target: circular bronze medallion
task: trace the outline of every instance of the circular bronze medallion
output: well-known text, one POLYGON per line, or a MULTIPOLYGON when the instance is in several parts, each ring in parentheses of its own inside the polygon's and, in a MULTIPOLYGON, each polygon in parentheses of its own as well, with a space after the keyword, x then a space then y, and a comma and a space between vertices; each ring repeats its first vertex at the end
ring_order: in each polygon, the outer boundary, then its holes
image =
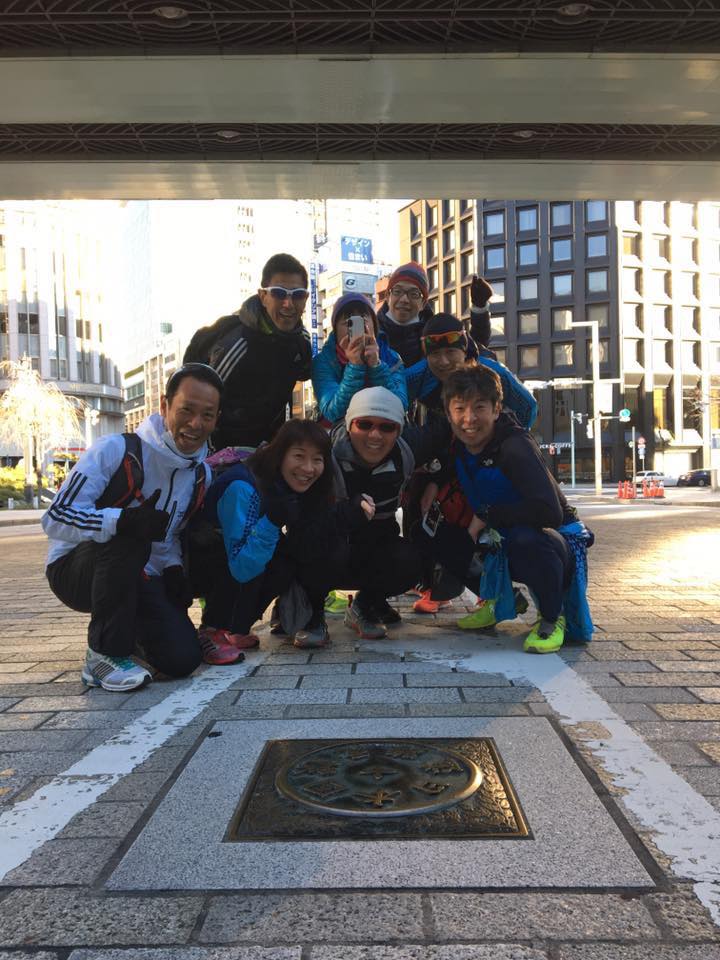
POLYGON ((355 817, 394 817, 430 813, 456 804, 472 795, 482 783, 482 771, 472 760, 448 748, 409 740, 355 740, 334 744, 312 751, 282 767, 276 775, 276 787, 281 795, 314 809, 335 815, 355 817))

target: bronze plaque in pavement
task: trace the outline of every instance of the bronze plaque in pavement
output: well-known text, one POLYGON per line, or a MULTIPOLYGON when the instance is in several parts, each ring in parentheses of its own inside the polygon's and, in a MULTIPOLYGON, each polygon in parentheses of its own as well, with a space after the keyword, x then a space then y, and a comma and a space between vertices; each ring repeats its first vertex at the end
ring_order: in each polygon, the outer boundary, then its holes
POLYGON ((334 740, 271 740, 266 746, 232 820, 226 839, 232 841, 338 839, 518 838, 530 836, 529 828, 492 738, 464 739, 390 739, 334 740))

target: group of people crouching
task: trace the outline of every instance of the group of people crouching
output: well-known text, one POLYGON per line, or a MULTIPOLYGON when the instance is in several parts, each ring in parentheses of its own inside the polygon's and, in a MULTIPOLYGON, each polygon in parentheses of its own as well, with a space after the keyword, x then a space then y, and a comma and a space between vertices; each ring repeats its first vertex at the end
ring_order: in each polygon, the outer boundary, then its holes
MULTIPOLYGON (((46 577, 62 603, 91 615, 83 681, 110 690, 130 690, 148 683, 154 671, 167 676, 186 676, 201 663, 232 664, 260 642, 252 628, 271 607, 271 629, 305 649, 329 644, 326 608, 340 590, 354 594, 344 613, 344 625, 365 639, 380 639, 403 618, 390 600, 417 587, 417 611, 433 612, 470 588, 478 598, 476 609, 457 623, 463 629, 487 629, 524 611, 528 601, 514 583, 528 587, 539 614, 523 645, 528 652, 555 652, 568 639, 588 641, 593 630, 586 599, 586 550, 593 540, 548 470, 528 428, 536 412, 533 397, 482 344, 478 347, 461 321, 445 313, 419 320, 423 270, 411 263, 392 275, 390 303, 417 307, 412 338, 395 310, 388 319, 397 326, 396 347, 416 342, 416 357, 392 348, 372 306, 357 294, 341 298, 333 313, 333 333, 310 367, 319 410, 318 419, 285 419, 261 445, 228 444, 211 454, 207 443, 223 429, 222 410, 239 410, 242 398, 228 395, 233 340, 208 363, 190 359, 169 378, 160 412, 147 418, 135 433, 104 436, 84 454, 61 487, 42 521, 50 540, 46 577), (202 623, 198 631, 186 612, 196 597, 202 598, 202 623), (423 416, 408 417, 408 407, 424 406, 423 416)), ((278 274, 260 290, 270 290, 268 307, 284 302, 288 317, 299 286, 278 274)), ((265 319, 282 334, 282 317, 267 308, 265 319)))

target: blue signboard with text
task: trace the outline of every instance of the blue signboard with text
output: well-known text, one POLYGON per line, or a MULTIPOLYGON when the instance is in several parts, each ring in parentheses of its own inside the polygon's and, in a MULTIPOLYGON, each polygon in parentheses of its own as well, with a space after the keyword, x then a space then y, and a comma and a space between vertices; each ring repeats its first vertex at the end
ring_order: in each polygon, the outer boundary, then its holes
POLYGON ((341 259, 346 262, 368 264, 373 264, 372 239, 347 236, 341 236, 341 259))

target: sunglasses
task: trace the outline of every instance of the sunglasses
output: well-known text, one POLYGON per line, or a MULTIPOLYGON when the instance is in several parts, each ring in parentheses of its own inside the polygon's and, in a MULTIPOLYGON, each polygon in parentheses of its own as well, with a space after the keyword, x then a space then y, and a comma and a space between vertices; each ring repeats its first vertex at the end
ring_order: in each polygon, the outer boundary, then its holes
POLYGON ((446 347, 455 348, 460 347, 464 349, 466 345, 466 334, 462 331, 451 331, 449 332, 424 335, 422 338, 423 349, 426 351, 446 347))
POLYGON ((398 428, 398 425, 394 423, 380 423, 376 421, 368 419, 357 419, 352 422, 361 432, 369 432, 374 429, 377 429, 380 433, 388 435, 395 432, 398 428))
POLYGON ((309 290, 305 288, 298 288, 288 289, 281 286, 271 286, 259 288, 270 295, 274 299, 281 301, 288 299, 295 301, 301 301, 309 295, 309 290))

